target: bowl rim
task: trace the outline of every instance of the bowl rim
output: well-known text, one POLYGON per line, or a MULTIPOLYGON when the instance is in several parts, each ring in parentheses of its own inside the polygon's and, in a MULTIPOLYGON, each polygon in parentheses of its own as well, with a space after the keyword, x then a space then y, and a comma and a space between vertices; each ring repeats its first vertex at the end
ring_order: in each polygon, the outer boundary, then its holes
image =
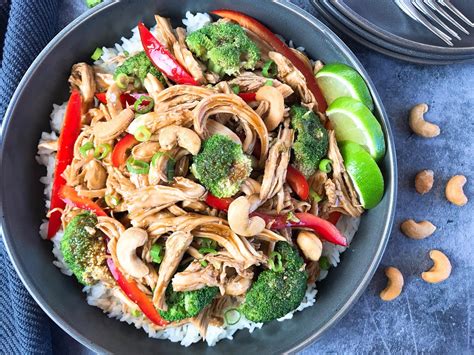
MULTIPOLYGON (((285 0, 271 0, 283 9, 303 18, 324 33, 333 44, 348 58, 352 61, 354 67, 364 78, 367 83, 375 104, 380 113, 380 121, 384 124, 386 140, 386 156, 388 160, 388 172, 390 172, 389 186, 385 189, 385 195, 388 199, 388 206, 380 240, 374 256, 361 282, 341 308, 337 310, 327 323, 302 342, 285 351, 285 353, 293 353, 301 350, 315 341, 328 329, 337 323, 350 309, 361 296, 372 278, 380 262, 389 239, 395 214, 397 190, 397 163, 394 139, 389 120, 375 86, 362 65, 355 55, 339 37, 323 23, 305 10, 285 0)), ((35 284, 22 265, 19 254, 15 250, 5 219, 3 203, 3 198, 0 198, 1 232, 7 252, 19 277, 26 288, 35 301, 48 316, 62 329, 76 340, 91 350, 101 353, 111 353, 106 349, 91 341, 83 334, 74 328, 72 324, 64 319, 55 312, 54 307, 50 306, 37 290, 35 284)), ((61 40, 64 35, 73 31, 80 25, 89 19, 96 16, 121 2, 120 0, 111 0, 83 13, 64 28, 52 39, 38 55, 24 75, 13 95, 6 111, 0 133, 0 171, 3 170, 3 159, 5 151, 4 136, 12 122, 12 113, 20 95, 30 82, 33 73, 37 70, 39 65, 48 54, 61 40)))

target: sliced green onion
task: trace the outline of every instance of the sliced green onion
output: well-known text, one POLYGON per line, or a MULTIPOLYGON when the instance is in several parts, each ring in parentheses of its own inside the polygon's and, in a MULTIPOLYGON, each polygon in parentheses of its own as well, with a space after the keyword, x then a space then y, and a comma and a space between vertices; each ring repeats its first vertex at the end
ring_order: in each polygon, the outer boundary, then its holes
POLYGON ((276 76, 277 72, 277 67, 274 61, 272 60, 268 60, 264 65, 262 69, 262 75, 265 77, 269 78, 273 78, 276 76))
POLYGON ((83 157, 87 157, 89 151, 94 150, 94 146, 92 142, 87 142, 79 148, 80 153, 83 157))
POLYGON ((281 254, 277 252, 272 252, 269 257, 268 263, 269 269, 275 271, 275 272, 279 272, 283 271, 282 258, 281 254))
POLYGON ((101 160, 108 156, 108 155, 112 150, 111 145, 106 143, 102 144, 99 145, 99 146, 95 148, 94 153, 94 157, 97 159, 101 160))
POLYGON ((135 158, 131 157, 126 161, 126 166, 128 171, 135 174, 148 174, 150 168, 149 164, 143 161, 134 159, 135 158))
POLYGON ((120 198, 114 195, 105 195, 105 201, 108 206, 112 208, 114 208, 119 205, 121 201, 120 198))
POLYGON ((129 83, 130 83, 130 79, 127 75, 123 73, 119 73, 115 79, 115 81, 117 85, 120 89, 125 89, 127 88, 129 83))
POLYGON ((151 136, 151 133, 146 126, 141 126, 137 128, 134 134, 135 139, 141 142, 145 142, 149 140, 151 136))
POLYGON ((323 172, 327 173, 331 172, 332 168, 332 161, 329 159, 322 159, 319 164, 319 170, 321 170, 323 172))
POLYGON ((207 261, 203 260, 201 260, 200 263, 202 267, 206 267, 208 265, 207 261))
POLYGON ((269 79, 267 81, 266 79, 265 86, 273 86, 273 80, 269 79))
POLYGON ((206 255, 204 254, 216 254, 217 252, 218 251, 213 248, 203 247, 203 248, 198 249, 199 253, 206 255))
POLYGON ((240 92, 240 87, 237 85, 232 85, 232 90, 234 93, 234 94, 238 95, 240 92))
POLYGON ((227 309, 224 313, 224 318, 227 325, 233 325, 237 324, 240 320, 241 319, 241 315, 240 311, 236 308, 229 308, 231 309, 227 309))
POLYGON ((103 50, 100 48, 96 48, 92 55, 91 54, 91 59, 95 61, 99 60, 101 57, 103 53, 103 50))
POLYGON ((287 220, 293 222, 297 223, 300 222, 300 221, 293 212, 288 212, 287 216, 287 220))
POLYGON ((151 248, 150 251, 150 255, 152 262, 159 264, 162 262, 163 258, 164 251, 162 246, 158 244, 154 244, 151 248))
POLYGON ((176 162, 175 159, 171 158, 170 158, 167 163, 167 176, 168 182, 171 182, 173 180, 175 171, 175 166, 176 162))
POLYGON ((136 309, 135 309, 131 311, 132 316, 135 317, 139 317, 143 314, 142 313, 140 310, 136 309))
POLYGON ((164 155, 167 153, 165 153, 160 151, 160 152, 155 153, 152 158, 151 162, 151 166, 154 167, 156 167, 156 161, 164 155))
POLYGON ((200 241, 201 246, 204 248, 209 248, 216 249, 217 247, 217 242, 214 240, 207 238, 201 238, 200 241))
POLYGON ((124 51, 123 54, 127 57, 131 54, 127 51, 124 51))
POLYGON ((312 189, 310 189, 310 195, 311 199, 312 199, 317 203, 321 201, 322 200, 321 196, 320 196, 312 189))
POLYGON ((144 114, 149 112, 153 109, 154 105, 154 101, 152 97, 145 95, 141 95, 138 100, 135 102, 134 107, 135 112, 136 112, 140 114, 144 114))
POLYGON ((319 265, 322 270, 328 270, 330 267, 331 266, 329 261, 327 257, 326 256, 322 256, 319 260, 319 265))

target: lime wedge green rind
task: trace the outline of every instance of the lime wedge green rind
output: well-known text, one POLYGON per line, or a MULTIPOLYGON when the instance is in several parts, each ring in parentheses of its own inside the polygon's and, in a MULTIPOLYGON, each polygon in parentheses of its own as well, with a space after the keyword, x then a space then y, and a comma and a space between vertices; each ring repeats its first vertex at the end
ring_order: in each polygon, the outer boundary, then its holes
POLYGON ((358 100, 348 97, 342 97, 335 100, 329 107, 326 112, 327 116, 331 122, 335 132, 337 141, 352 141, 364 147, 376 161, 381 160, 385 154, 385 141, 382 129, 380 124, 370 110, 358 100))
POLYGON ((332 63, 324 66, 316 75, 317 82, 329 106, 334 100, 340 97, 351 97, 363 103, 372 111, 374 107, 373 101, 368 88, 362 76, 354 69, 342 63, 332 63))
POLYGON ((377 164, 367 151, 359 145, 352 142, 347 141, 339 143, 340 152, 344 160, 344 165, 354 185, 354 187, 358 194, 361 205, 366 209, 374 208, 382 199, 384 192, 384 183, 383 176, 377 164))

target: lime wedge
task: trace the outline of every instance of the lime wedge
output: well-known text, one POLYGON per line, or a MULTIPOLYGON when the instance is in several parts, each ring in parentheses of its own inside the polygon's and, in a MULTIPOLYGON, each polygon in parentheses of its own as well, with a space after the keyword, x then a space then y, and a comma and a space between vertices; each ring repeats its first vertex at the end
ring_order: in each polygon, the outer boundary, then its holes
POLYGON ((361 102, 349 97, 342 97, 335 100, 329 107, 326 112, 327 116, 331 122, 336 134, 337 141, 351 141, 359 144, 365 148, 376 161, 380 160, 385 155, 385 141, 381 126, 370 110, 361 102))
POLYGON ((351 97, 362 102, 371 110, 373 110, 374 106, 369 90, 362 76, 354 69, 342 63, 334 63, 325 65, 322 69, 317 72, 316 76, 317 82, 329 106, 335 99, 341 97, 351 97))
POLYGON ((339 144, 341 154, 344 160, 345 167, 354 185, 355 190, 358 194, 361 205, 366 209, 370 209, 376 206, 382 199, 384 191, 384 183, 383 176, 377 164, 371 156, 359 145, 352 142, 346 141, 339 144))

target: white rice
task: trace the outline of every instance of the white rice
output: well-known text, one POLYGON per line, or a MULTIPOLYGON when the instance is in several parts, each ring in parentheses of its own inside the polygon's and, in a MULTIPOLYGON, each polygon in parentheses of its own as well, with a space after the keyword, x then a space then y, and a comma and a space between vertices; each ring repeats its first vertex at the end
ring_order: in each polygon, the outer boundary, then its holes
POLYGON ((185 15, 186 19, 181 20, 186 27, 186 29, 188 34, 198 30, 208 24, 212 22, 212 20, 209 14, 205 13, 197 13, 194 15, 189 11, 187 11, 185 15))
MULTIPOLYGON (((86 294, 88 304, 102 309, 108 316, 133 325, 138 329, 143 328, 150 337, 178 342, 185 347, 204 339, 193 324, 187 324, 159 331, 144 315, 135 316, 131 313, 135 310, 130 307, 130 302, 123 301, 123 295, 100 282, 92 286, 87 286, 82 289, 86 294)), ((106 72, 113 73, 117 65, 113 59, 128 52, 131 56, 143 50, 139 37, 138 28, 133 28, 131 38, 122 37, 120 42, 112 48, 102 48, 103 52, 101 58, 94 63, 106 72)), ((235 324, 223 327, 209 326, 205 340, 210 347, 223 339, 232 339, 235 332, 242 329, 247 329, 250 333, 262 327, 264 323, 257 323, 247 320, 244 316, 235 324)), ((47 148, 38 149, 37 162, 46 167, 46 175, 39 179, 45 186, 45 207, 49 210, 51 192, 55 162, 55 153, 47 148)), ((54 105, 50 119, 51 133, 43 132, 41 136, 40 142, 57 139, 63 121, 67 103, 60 105, 54 105)), ((202 13, 192 14, 188 11, 183 22, 188 32, 192 32, 211 22, 210 15, 202 13)), ((66 275, 71 276, 72 272, 64 262, 63 256, 59 248, 59 243, 64 233, 61 229, 52 240, 53 244, 52 252, 56 259, 53 263, 66 275)), ((296 311, 300 311, 313 305, 316 301, 316 283, 308 286, 305 296, 298 308, 277 320, 280 321, 291 319, 296 311)), ((337 227, 345 236, 350 243, 359 225, 359 219, 344 216, 339 220, 337 227)), ((322 255, 327 257, 330 263, 335 268, 340 261, 340 254, 347 249, 324 241, 322 255)), ((47 227, 47 220, 44 220, 40 227, 40 235, 46 239, 47 227)), ((328 270, 321 270, 318 281, 322 280, 328 275, 328 270)), ((294 48, 293 42, 289 41, 289 46, 294 48)), ((298 50, 304 51, 304 47, 297 47, 298 50)))

